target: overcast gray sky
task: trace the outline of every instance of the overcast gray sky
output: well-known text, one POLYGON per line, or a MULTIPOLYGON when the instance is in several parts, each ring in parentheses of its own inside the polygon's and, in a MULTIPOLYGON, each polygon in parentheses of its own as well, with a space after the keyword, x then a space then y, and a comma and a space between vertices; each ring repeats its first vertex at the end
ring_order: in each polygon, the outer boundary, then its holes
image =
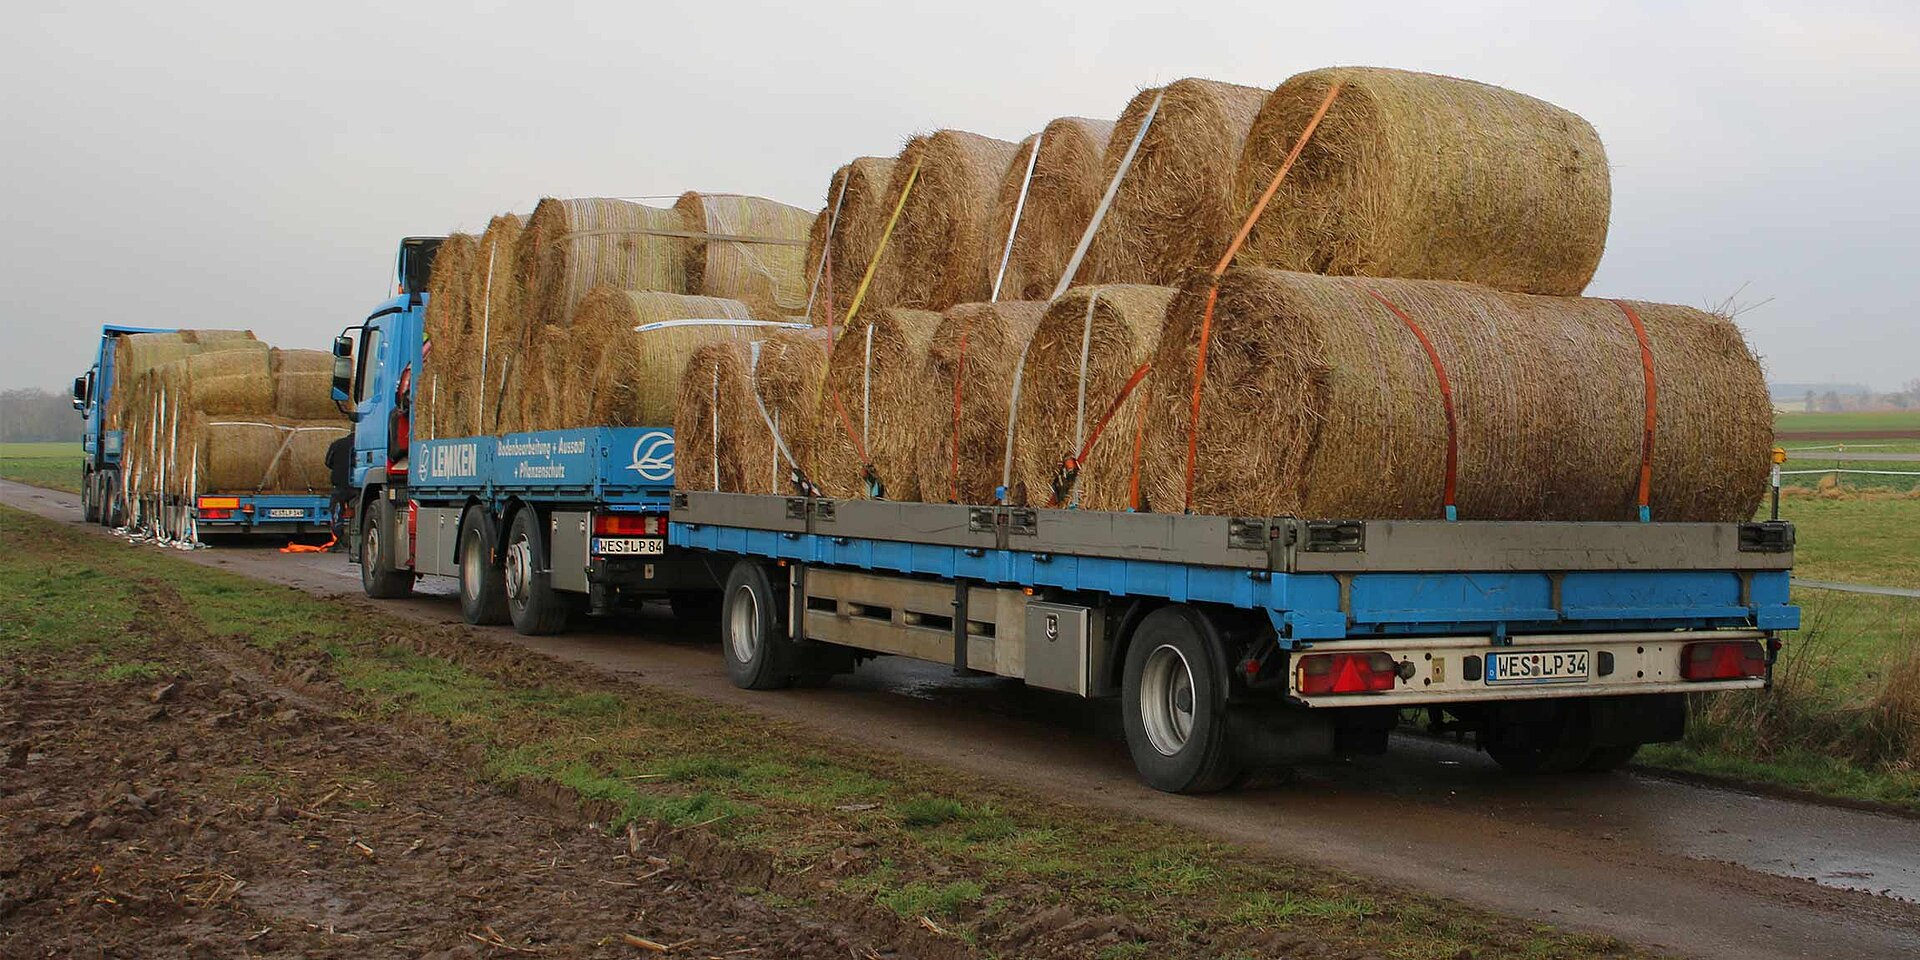
POLYGON ((655 195, 697 189, 754 193, 817 208, 834 166, 858 154, 892 154, 910 133, 951 126, 1016 140, 1058 115, 1115 116, 1137 88, 1195 75, 1271 88, 1297 71, 1344 63, 1461 74, 1542 97, 1587 116, 1604 138, 1613 168, 1614 222, 1593 294, 1695 304, 1771 300, 1740 318, 1775 381, 1846 380, 1888 389, 1920 376, 1920 328, 1911 295, 1920 247, 1920 4, 1882 3, 1651 2, 1631 4, 1166 2, 744 3, 39 3, 14 6, 1 42, 0 200, 0 386, 59 386, 86 366, 100 322, 250 328, 277 345, 319 347, 382 297, 396 237, 482 227, 492 212, 529 209, 540 195, 655 195))

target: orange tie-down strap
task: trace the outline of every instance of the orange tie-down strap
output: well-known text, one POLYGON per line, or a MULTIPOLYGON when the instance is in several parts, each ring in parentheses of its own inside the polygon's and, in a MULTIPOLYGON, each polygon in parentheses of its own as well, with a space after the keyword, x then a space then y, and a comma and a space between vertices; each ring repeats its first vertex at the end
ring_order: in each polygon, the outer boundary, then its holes
POLYGON ((1635 310, 1626 301, 1614 300, 1616 304, 1630 321, 1638 341, 1643 371, 1644 395, 1644 418, 1640 472, 1637 496, 1639 519, 1643 522, 1650 521, 1650 494, 1657 414, 1658 389, 1652 352, 1644 324, 1635 310))
POLYGON ((317 545, 290 543, 282 547, 279 552, 286 553, 319 553, 328 552, 336 543, 336 538, 330 538, 326 543, 317 545))
POLYGON ((1062 461, 1056 473, 1050 506, 1057 507, 1070 496, 1080 470, 1089 457, 1110 421, 1151 371, 1151 362, 1144 362, 1138 366, 1117 394, 1095 421, 1080 449, 1062 461))
POLYGON ((1419 324, 1390 300, 1371 288, 1362 286, 1366 293, 1393 313, 1416 337, 1425 351, 1437 379, 1445 416, 1447 431, 1443 501, 1445 518, 1451 521, 1458 518, 1455 504, 1458 458, 1457 454, 1458 438, 1456 411, 1447 370, 1430 338, 1419 324))

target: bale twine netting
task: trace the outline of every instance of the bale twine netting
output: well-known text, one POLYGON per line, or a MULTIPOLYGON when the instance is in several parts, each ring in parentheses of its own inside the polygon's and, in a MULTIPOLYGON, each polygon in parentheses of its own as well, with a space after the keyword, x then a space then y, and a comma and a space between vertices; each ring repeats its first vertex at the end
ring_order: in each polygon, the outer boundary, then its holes
POLYGON ((1191 509, 1206 514, 1332 518, 1439 518, 1445 514, 1449 459, 1449 408, 1454 425, 1454 500, 1459 519, 1620 521, 1637 518, 1648 380, 1632 316, 1643 323, 1656 393, 1649 507, 1655 520, 1733 522, 1750 517, 1767 483, 1772 416, 1762 373, 1737 328, 1726 318, 1684 306, 1522 295, 1464 283, 1332 277, 1246 267, 1225 274, 1211 326, 1197 432, 1191 430, 1198 335, 1206 294, 1203 280, 1186 287, 1172 305, 1156 355, 1141 468, 1153 510, 1183 510, 1190 435, 1196 438, 1191 509))
POLYGON ((1610 212, 1610 174, 1601 140, 1586 120, 1562 108, 1503 88, 1451 77, 1387 69, 1337 67, 1294 76, 1267 97, 1246 141, 1239 163, 1238 190, 1242 210, 1251 208, 1337 81, 1340 89, 1244 246, 1238 262, 1320 273, 1469 281, 1521 292, 1566 296, 1579 295, 1595 272, 1604 248, 1610 212))
POLYGON ((176 449, 177 464, 169 473, 180 482, 179 492, 187 496, 211 493, 321 493, 331 489, 330 471, 324 465, 326 449, 333 441, 349 433, 350 426, 342 422, 288 420, 283 418, 197 414, 182 429, 181 444, 176 449))
POLYGON ((806 248, 815 213, 758 197, 690 192, 681 196, 675 206, 689 232, 701 234, 689 243, 685 270, 687 289, 708 296, 741 301, 757 319, 772 320, 805 314, 807 293, 806 248))
POLYGON ((317 350, 272 348, 269 363, 272 380, 272 411, 276 417, 291 420, 345 420, 345 416, 334 402, 331 395, 333 358, 328 351, 317 350))
POLYGON ((1050 297, 1095 211, 1104 186, 1103 155, 1114 126, 1113 122, 1072 117, 1053 120, 1037 135, 1022 141, 1001 181, 987 230, 986 258, 982 268, 990 294, 996 279, 1000 281, 999 296, 1001 300, 1041 300, 1050 297), (1040 147, 1037 158, 1034 153, 1036 139, 1040 147))
POLYGON ((1018 148, 1012 143, 962 131, 944 130, 911 139, 894 164, 887 196, 898 199, 913 176, 913 186, 876 271, 869 305, 942 310, 959 303, 989 300, 989 280, 980 269, 990 245, 989 226, 1000 183, 1018 148))
POLYGON ((930 338, 942 319, 939 313, 902 308, 859 312, 852 324, 840 331, 829 352, 815 423, 811 478, 829 497, 872 497, 897 500, 919 500, 916 408, 928 399, 922 370, 930 338))
POLYGON ((679 212, 628 201, 604 198, 564 199, 542 198, 521 232, 515 255, 517 277, 522 286, 521 323, 536 326, 564 326, 587 293, 598 287, 680 293, 687 292, 686 263, 691 241, 679 212))
POLYGON ((455 405, 437 402, 464 381, 467 353, 476 348, 471 330, 471 284, 477 241, 471 234, 453 233, 444 239, 435 254, 428 284, 423 329, 423 356, 419 377, 420 395, 429 401, 418 406, 416 420, 423 438, 461 435, 460 426, 449 419, 455 405))
POLYGON ((521 284, 514 260, 525 219, 519 215, 505 214, 493 217, 477 242, 470 300, 477 335, 467 348, 468 391, 461 397, 469 408, 458 413, 474 434, 497 434, 504 431, 502 412, 521 352, 527 348, 528 326, 523 320, 521 284))
POLYGON ((1027 348, 1021 379, 1014 448, 1013 502, 1122 511, 1130 506, 1132 456, 1146 402, 1142 368, 1150 365, 1174 289, 1160 286, 1117 284, 1074 288, 1046 309, 1027 348))
POLYGON ((658 426, 672 423, 682 375, 689 357, 700 347, 716 341, 745 341, 761 337, 785 324, 755 320, 744 303, 727 299, 602 288, 591 294, 576 313, 571 330, 573 351, 567 389, 578 398, 578 419, 587 424, 621 426, 658 426))
POLYGON ((1161 101, 1089 250, 1081 277, 1088 283, 1140 283, 1172 285, 1182 282, 1189 270, 1210 266, 1224 251, 1244 216, 1235 189, 1235 175, 1245 140, 1268 91, 1191 77, 1135 96, 1122 113, 1107 144, 1103 162, 1103 184, 1114 176, 1158 95, 1161 101))
POLYGON ((844 316, 877 245, 894 200, 886 193, 895 162, 892 158, 862 157, 842 166, 829 181, 825 208, 816 216, 810 228, 806 256, 812 302, 810 312, 813 322, 823 325, 844 316))
POLYGON ((271 347, 257 340, 234 341, 234 348, 188 355, 156 369, 161 385, 190 409, 205 413, 273 414, 275 405, 271 347))
POLYGON ((827 358, 824 328, 780 329, 755 341, 719 341, 700 347, 689 357, 675 411, 676 483, 679 488, 765 494, 792 494, 797 491, 795 470, 808 471, 820 385, 827 358))
POLYGON ((922 378, 927 391, 924 401, 907 413, 915 422, 918 481, 921 498, 930 502, 991 503, 1002 478, 1014 370, 1046 307, 1045 303, 1003 301, 960 305, 948 311, 930 338, 922 378))

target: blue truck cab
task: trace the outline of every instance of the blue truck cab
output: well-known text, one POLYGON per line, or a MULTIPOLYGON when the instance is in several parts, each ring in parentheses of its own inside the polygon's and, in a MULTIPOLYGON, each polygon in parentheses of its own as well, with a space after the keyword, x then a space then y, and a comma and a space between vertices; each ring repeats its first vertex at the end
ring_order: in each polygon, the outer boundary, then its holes
POLYGON ((129 334, 171 332, 167 329, 106 325, 102 330, 95 359, 87 372, 75 378, 72 388, 72 404, 83 417, 81 494, 86 521, 119 526, 124 516, 119 471, 123 431, 106 427, 105 416, 113 392, 115 352, 119 337, 129 334))
POLYGON ((524 634, 557 633, 577 613, 609 613, 649 599, 669 599, 682 613, 717 611, 716 581, 699 555, 666 546, 673 485, 673 433, 669 427, 594 427, 416 441, 411 430, 413 387, 423 359, 428 282, 440 237, 410 237, 402 240, 395 268, 395 295, 334 340, 334 397, 354 423, 350 502, 342 512, 352 561, 360 566, 364 591, 376 599, 409 595, 420 577, 444 576, 458 579, 463 617, 472 624, 511 623, 524 634))

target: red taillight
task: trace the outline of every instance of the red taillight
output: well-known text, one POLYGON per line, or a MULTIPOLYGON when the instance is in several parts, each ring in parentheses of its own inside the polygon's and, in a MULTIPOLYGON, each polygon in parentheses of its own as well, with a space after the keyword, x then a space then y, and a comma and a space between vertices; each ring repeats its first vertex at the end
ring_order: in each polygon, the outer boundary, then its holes
POLYGON ((1681 672, 1684 679, 1691 681, 1739 679, 1765 676, 1767 666, 1765 650, 1762 644, 1756 641, 1743 641, 1731 642, 1713 641, 1687 644, 1681 651, 1681 672))
POLYGON ((1297 690, 1302 695, 1344 694, 1391 691, 1398 676, 1398 665, 1390 654, 1379 651, 1345 653, 1311 654, 1296 658, 1297 690))
POLYGON ((661 536, 665 534, 666 519, 665 515, 650 515, 631 513, 595 513, 593 520, 593 534, 597 536, 661 536))
POLYGON ((198 510, 198 519, 205 520, 226 520, 231 519, 234 511, 230 509, 216 509, 202 508, 198 510))

